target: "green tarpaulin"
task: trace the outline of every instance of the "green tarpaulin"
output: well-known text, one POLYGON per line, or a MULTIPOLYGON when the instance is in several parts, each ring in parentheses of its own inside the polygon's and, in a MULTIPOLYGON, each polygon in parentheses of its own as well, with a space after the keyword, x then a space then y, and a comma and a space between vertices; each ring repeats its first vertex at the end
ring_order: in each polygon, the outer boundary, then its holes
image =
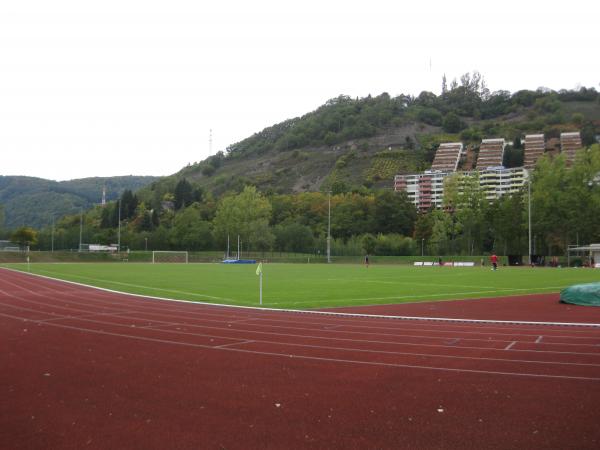
POLYGON ((600 283, 590 283, 586 284, 580 284, 571 286, 561 291, 560 296, 560 301, 564 303, 591 306, 600 306, 600 283))

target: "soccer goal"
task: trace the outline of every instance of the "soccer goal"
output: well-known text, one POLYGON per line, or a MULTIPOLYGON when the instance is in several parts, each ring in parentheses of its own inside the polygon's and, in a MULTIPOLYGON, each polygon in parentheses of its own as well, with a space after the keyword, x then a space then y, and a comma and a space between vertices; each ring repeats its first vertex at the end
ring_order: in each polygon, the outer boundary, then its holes
POLYGON ((188 251, 152 251, 152 263, 188 263, 188 251))

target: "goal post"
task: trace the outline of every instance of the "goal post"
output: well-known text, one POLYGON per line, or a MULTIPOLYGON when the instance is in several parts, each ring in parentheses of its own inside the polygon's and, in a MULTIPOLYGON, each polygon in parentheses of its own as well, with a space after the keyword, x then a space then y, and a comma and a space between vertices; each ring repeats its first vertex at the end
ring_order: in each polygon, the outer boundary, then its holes
POLYGON ((188 263, 188 251, 152 251, 152 263, 188 263))

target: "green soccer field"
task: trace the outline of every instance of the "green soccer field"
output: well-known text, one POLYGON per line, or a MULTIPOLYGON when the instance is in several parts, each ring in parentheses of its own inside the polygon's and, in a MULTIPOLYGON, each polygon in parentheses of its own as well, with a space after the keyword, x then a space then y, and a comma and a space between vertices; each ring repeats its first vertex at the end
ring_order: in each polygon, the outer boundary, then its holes
MULTIPOLYGON (((471 298, 557 292, 571 284, 599 281, 600 271, 581 269, 530 268, 526 267, 512 268, 503 267, 494 273, 488 267, 456 268, 448 267, 372 266, 368 269, 361 265, 323 264, 264 264, 263 269, 263 307, 302 309, 471 298)), ((63 279, 119 291, 167 298, 236 305, 259 305, 259 278, 256 274, 256 265, 188 264, 82 263, 78 264, 39 264, 29 266, 32 273, 63 279)), ((25 264, 6 264, 3 266, 28 271, 25 264)))

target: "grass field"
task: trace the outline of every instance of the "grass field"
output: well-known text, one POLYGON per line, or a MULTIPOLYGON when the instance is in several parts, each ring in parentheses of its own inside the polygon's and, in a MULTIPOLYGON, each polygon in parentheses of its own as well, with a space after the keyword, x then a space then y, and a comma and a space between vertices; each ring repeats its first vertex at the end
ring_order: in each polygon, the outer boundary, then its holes
MULTIPOLYGON (((588 269, 521 268, 503 267, 494 273, 488 267, 460 268, 444 267, 372 266, 368 269, 361 265, 321 264, 264 264, 263 307, 303 309, 426 301, 557 292, 571 284, 600 281, 600 271, 588 269)), ((62 264, 41 264, 31 264, 30 271, 37 274, 125 292, 176 299, 236 305, 259 305, 259 283, 255 265, 106 263, 62 264)), ((3 264, 4 267, 27 271, 26 264, 3 264)))

